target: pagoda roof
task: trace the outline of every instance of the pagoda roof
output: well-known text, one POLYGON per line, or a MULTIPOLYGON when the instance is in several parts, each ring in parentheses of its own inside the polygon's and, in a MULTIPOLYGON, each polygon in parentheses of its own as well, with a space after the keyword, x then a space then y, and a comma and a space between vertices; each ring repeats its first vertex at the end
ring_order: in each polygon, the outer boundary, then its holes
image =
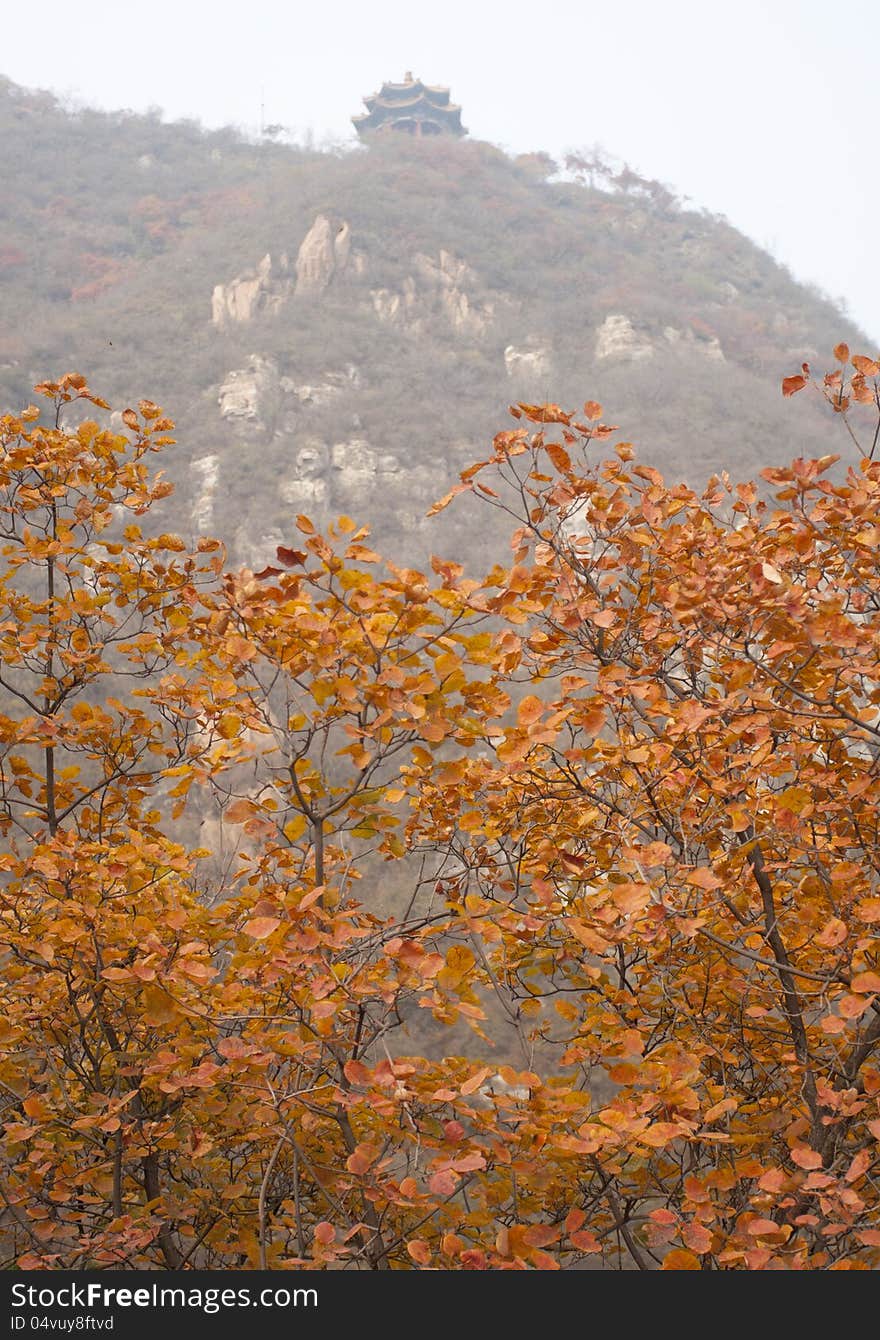
POLYGON ((406 130, 418 124, 431 126, 435 131, 459 135, 465 133, 461 121, 461 107, 450 101, 449 87, 429 85, 414 77, 408 72, 403 82, 386 81, 378 92, 364 98, 367 112, 351 118, 359 134, 388 126, 406 130))

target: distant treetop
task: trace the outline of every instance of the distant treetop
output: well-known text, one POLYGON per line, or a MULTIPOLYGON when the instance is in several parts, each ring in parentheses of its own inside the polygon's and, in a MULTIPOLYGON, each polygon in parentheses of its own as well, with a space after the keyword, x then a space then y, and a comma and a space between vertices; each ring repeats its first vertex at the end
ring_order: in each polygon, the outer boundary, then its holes
POLYGON ((366 138, 374 132, 392 130, 418 137, 441 134, 463 135, 467 132, 461 123, 461 107, 450 102, 450 91, 448 87, 426 85, 407 71, 402 83, 385 82, 379 92, 365 97, 366 113, 351 118, 360 138, 366 138))

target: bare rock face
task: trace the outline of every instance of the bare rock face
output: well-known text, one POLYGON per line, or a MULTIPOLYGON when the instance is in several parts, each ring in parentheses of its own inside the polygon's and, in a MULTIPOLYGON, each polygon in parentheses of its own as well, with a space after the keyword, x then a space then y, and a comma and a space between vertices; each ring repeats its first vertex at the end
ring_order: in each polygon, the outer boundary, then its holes
POLYGON ((281 377, 280 386, 285 395, 292 395, 303 407, 316 408, 329 404, 347 391, 360 389, 363 383, 359 369, 353 364, 349 364, 341 371, 329 371, 323 374, 323 379, 313 384, 297 384, 293 377, 281 377))
POLYGON ((330 456, 331 466, 334 473, 333 487, 334 495, 355 496, 373 487, 379 467, 379 458, 366 439, 354 438, 345 442, 336 444, 332 447, 330 456))
POLYGON ((725 362, 724 354, 719 339, 714 336, 698 336, 691 327, 684 330, 668 326, 663 331, 665 341, 670 345, 683 351, 697 353, 710 361, 725 362))
POLYGON ((280 483, 279 492, 282 499, 298 512, 304 512, 308 515, 321 518, 330 503, 328 476, 330 461, 330 449, 327 443, 317 438, 302 440, 294 455, 291 474, 280 483))
POLYGON ((220 330, 237 323, 249 322, 259 313, 265 311, 277 311, 289 295, 291 286, 288 274, 288 258, 283 253, 276 265, 268 252, 262 259, 254 271, 246 272, 225 284, 215 286, 212 297, 212 322, 220 330))
POLYGON ((442 248, 438 260, 421 253, 415 256, 415 265, 423 288, 434 297, 455 331, 466 335, 479 336, 487 330, 492 321, 493 311, 491 303, 478 301, 473 296, 473 291, 478 285, 477 277, 468 263, 442 248))
POLYGON ((465 261, 442 248, 437 259, 422 253, 417 253, 413 259, 414 274, 404 279, 399 290, 371 289, 371 298, 376 315, 382 321, 406 325, 412 332, 418 332, 428 320, 439 318, 446 320, 455 332, 463 337, 478 338, 486 333, 494 320, 494 308, 492 303, 475 295, 479 282, 473 270, 465 261))
POLYGON ((381 321, 391 324, 402 324, 415 334, 423 327, 425 314, 415 280, 412 276, 408 276, 403 280, 400 290, 393 290, 385 288, 371 290, 370 296, 375 314, 381 321))
POLYGON ((519 348, 511 344, 504 349, 504 361, 508 377, 518 385, 526 386, 541 383, 549 376, 551 368, 550 352, 547 348, 535 345, 529 347, 519 348))
POLYGON ((638 334, 627 316, 618 313, 608 315, 596 333, 595 360, 616 359, 636 361, 652 357, 655 349, 646 336, 638 334))
POLYGON ((257 354, 251 354, 246 367, 229 373, 219 388, 218 397, 221 417, 240 431, 244 430, 247 436, 259 436, 273 429, 279 406, 280 392, 278 369, 272 360, 257 354))
POLYGON ((250 523, 245 523, 235 530, 231 547, 236 556, 236 561, 255 572, 275 561, 278 546, 290 543, 290 532, 284 533, 277 527, 272 527, 265 530, 254 529, 250 523))
POLYGON ((300 246, 296 262, 296 296, 318 296, 324 291, 335 277, 344 271, 349 261, 351 252, 350 226, 345 222, 333 224, 324 214, 319 214, 300 246))
POLYGON ((194 484, 195 497, 191 517, 193 528, 199 534, 209 534, 213 521, 214 501, 219 473, 219 455, 211 454, 193 461, 191 467, 194 484))

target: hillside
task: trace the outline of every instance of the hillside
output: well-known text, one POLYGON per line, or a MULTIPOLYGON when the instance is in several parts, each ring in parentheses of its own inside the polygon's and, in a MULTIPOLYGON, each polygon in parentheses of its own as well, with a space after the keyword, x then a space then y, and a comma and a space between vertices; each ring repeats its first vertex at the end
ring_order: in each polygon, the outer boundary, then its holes
POLYGON ((75 367, 114 405, 150 396, 177 420, 179 443, 165 464, 177 487, 174 522, 184 532, 212 531, 228 542, 235 560, 258 563, 290 534, 295 513, 308 512, 321 524, 342 511, 370 522, 381 544, 396 557, 422 560, 428 551, 455 552, 479 564, 490 554, 484 519, 477 539, 465 506, 425 524, 424 512, 505 423, 512 400, 600 401, 647 461, 696 483, 717 467, 752 474, 770 459, 827 449, 827 425, 818 411, 792 410, 779 396, 779 379, 806 359, 825 359, 836 341, 864 342, 850 322, 722 219, 684 208, 658 184, 573 159, 564 171, 539 154, 512 159, 490 145, 473 140, 389 141, 339 154, 243 140, 232 130, 208 133, 192 123, 163 124, 159 116, 66 111, 49 95, 28 92, 0 82, 0 171, 14 188, 0 202, 0 406, 26 404, 33 381, 75 367))

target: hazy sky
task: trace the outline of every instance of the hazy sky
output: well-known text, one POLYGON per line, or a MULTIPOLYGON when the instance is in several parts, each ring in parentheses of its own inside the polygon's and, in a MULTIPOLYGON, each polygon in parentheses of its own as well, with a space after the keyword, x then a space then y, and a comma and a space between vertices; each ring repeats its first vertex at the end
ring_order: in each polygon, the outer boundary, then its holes
POLYGON ((161 107, 169 118, 195 118, 207 125, 258 126, 263 101, 266 121, 337 140, 353 136, 349 118, 384 79, 400 80, 408 69, 427 82, 449 84, 471 135, 519 152, 543 148, 553 155, 599 143, 607 152, 728 219, 805 279, 842 301, 873 340, 880 340, 880 268, 875 259, 880 180, 875 164, 880 105, 875 2, 867 0, 831 7, 826 0, 686 0, 385 0, 246 0, 152 0, 146 5, 117 0, 41 0, 4 6, 0 71, 24 86, 45 88, 108 109, 161 107))

